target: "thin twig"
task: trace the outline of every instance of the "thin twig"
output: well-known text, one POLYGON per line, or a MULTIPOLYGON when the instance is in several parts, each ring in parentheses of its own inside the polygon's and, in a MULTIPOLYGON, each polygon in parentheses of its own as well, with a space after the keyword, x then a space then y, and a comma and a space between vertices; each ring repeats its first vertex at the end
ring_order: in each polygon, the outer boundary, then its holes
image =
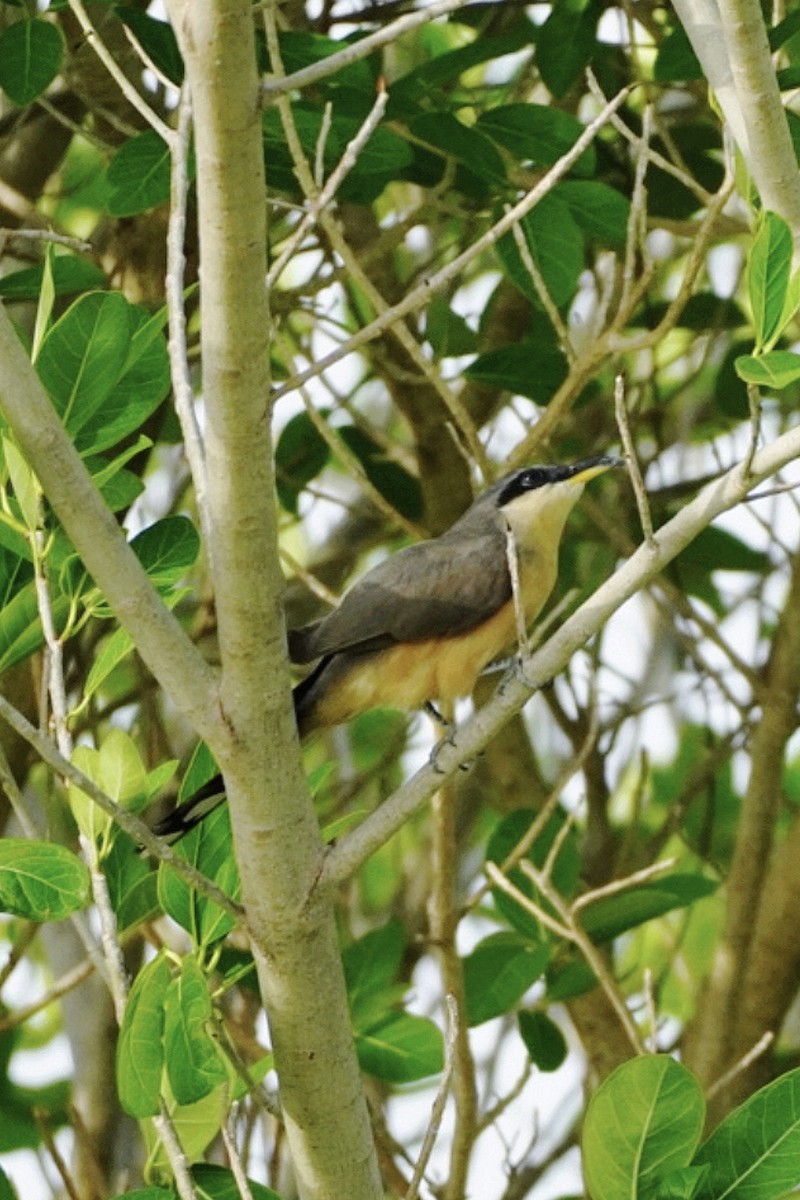
POLYGON ((319 192, 318 196, 310 201, 306 211, 267 274, 267 288, 273 286, 310 229, 317 220, 320 212, 328 206, 346 177, 354 166, 361 151, 383 117, 389 96, 381 79, 375 102, 365 120, 353 138, 347 145, 341 159, 319 192))
POLYGON ((767 1030, 749 1051, 742 1056, 732 1067, 706 1089, 706 1098, 710 1100, 723 1089, 737 1076, 746 1070, 755 1060, 763 1055, 773 1042, 775 1036, 774 1032, 767 1030))
POLYGON ((85 35, 87 40, 128 101, 152 128, 169 144, 172 136, 172 131, 147 103, 126 76, 100 37, 81 0, 68 0, 69 6, 85 35))
POLYGON ((446 1015, 445 1058, 443 1072, 431 1110, 431 1115, 416 1164, 403 1200, 417 1200, 419 1188, 436 1142, 441 1125, 454 1067, 455 1050, 458 1033, 458 1012, 455 998, 449 994, 445 997, 446 1015))
POLYGON ((236 1143, 234 1133, 234 1127, 235 1115, 232 1107, 228 1120, 222 1123, 220 1130, 231 1168, 241 1200, 253 1200, 253 1196, 245 1170, 236 1143))
POLYGON ((601 899, 618 894, 631 888, 636 887, 670 871, 677 864, 677 859, 671 858, 665 860, 661 860, 628 875, 624 878, 612 881, 582 894, 574 900, 571 907, 574 915, 601 899))
POLYGON ((62 1181, 70 1200, 82 1200, 81 1193, 64 1159, 59 1150, 49 1125, 49 1115, 43 1108, 33 1107, 33 1116, 42 1139, 62 1181))
POLYGON ((568 330, 551 296, 543 276, 534 258, 521 224, 517 223, 513 226, 512 233, 523 264, 532 282, 538 297, 556 333, 568 363, 574 362, 576 356, 568 330))
POLYGON ((505 525, 505 540, 506 560, 511 583, 516 629, 516 634, 520 655, 523 660, 527 658, 530 652, 530 648, 521 587, 518 549, 514 532, 510 524, 506 520, 505 525))
POLYGON ((95 963, 88 957, 58 979, 54 985, 39 999, 24 1007, 16 1008, 0 1017, 0 1034, 23 1024, 53 1003, 75 989, 87 979, 95 969, 95 963))
POLYGON ((625 379, 621 372, 615 376, 614 397, 616 421, 633 488, 643 534, 648 545, 652 546, 654 542, 653 524, 643 477, 630 428, 625 400, 625 379))
POLYGON ((173 1122, 162 1098, 160 1114, 152 1118, 154 1127, 157 1132, 173 1172, 173 1178, 180 1200, 198 1200, 190 1173, 188 1158, 181 1144, 173 1122))
POLYGON ((761 432, 761 396, 759 387, 752 383, 748 383, 747 388, 750 422, 750 432, 748 449, 742 464, 742 471, 745 478, 749 476, 753 460, 758 448, 761 432))
MULTIPOLYGON (((262 85, 262 93, 265 98, 277 97, 307 86, 329 76, 369 55, 382 46, 394 41, 400 36, 419 26, 465 6, 468 0, 434 0, 414 12, 405 14, 388 26, 348 45, 342 50, 289 75, 279 71, 262 85)), ((273 0, 269 0, 265 12, 271 8, 273 0)))
POLYGON ((69 236, 44 229, 26 228, 22 229, 2 227, 0 233, 11 239, 22 238, 32 241, 46 241, 65 246, 83 253, 92 252, 94 248, 90 243, 76 237, 69 236))
POLYGON ((205 449, 197 418, 192 383, 188 365, 184 292, 185 284, 185 264, 186 210, 188 190, 188 161, 192 122, 191 97, 188 85, 184 84, 180 94, 177 129, 171 145, 171 199, 167 238, 167 266, 165 284, 169 331, 168 346, 171 378, 176 411, 182 429, 185 451, 197 496, 197 506, 202 518, 207 511, 205 501, 205 449))

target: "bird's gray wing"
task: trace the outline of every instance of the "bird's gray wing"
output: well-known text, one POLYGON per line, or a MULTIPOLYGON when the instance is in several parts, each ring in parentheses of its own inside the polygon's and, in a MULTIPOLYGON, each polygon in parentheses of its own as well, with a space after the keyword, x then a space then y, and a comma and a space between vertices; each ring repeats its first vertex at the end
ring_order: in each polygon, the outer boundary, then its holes
POLYGON ((443 537, 404 548, 371 570, 346 593, 338 607, 320 621, 289 634, 290 654, 294 662, 305 662, 321 656, 352 650, 366 652, 398 643, 413 642, 467 632, 487 619, 510 598, 511 588, 506 562, 505 539, 500 527, 493 526, 471 536, 443 537))

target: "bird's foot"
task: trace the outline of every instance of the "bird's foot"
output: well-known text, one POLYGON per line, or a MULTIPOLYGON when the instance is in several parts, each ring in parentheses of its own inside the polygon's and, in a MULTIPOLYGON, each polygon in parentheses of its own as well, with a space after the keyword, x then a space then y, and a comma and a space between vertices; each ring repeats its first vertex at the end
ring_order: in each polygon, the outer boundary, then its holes
MULTIPOLYGON (((447 730, 446 734, 433 747, 430 753, 429 760, 430 764, 436 772, 443 775, 448 772, 439 764, 439 757, 443 749, 447 746, 455 748, 457 744, 456 739, 457 727, 451 722, 443 722, 447 730)), ((471 771, 473 764, 473 759, 460 764, 458 770, 465 772, 471 771)))
POLYGON ((530 657, 523 655, 516 655, 510 663, 510 669, 504 680, 499 687, 501 695, 511 678, 516 678, 533 691, 543 691, 554 687, 554 677, 543 680, 533 677, 529 671, 530 657))

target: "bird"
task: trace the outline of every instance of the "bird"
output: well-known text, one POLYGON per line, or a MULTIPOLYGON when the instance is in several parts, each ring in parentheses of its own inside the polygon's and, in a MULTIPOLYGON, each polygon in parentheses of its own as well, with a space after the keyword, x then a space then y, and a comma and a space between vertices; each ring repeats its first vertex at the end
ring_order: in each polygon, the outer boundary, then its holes
MULTIPOLYGON (((470 694, 483 670, 515 644, 520 607, 526 628, 532 626, 556 583, 559 549, 566 522, 588 481, 623 461, 607 453, 570 464, 525 466, 494 481, 447 531, 434 538, 406 546, 371 568, 346 591, 338 606, 316 622, 287 632, 288 652, 293 665, 317 664, 292 690, 299 737, 343 723, 372 708, 431 709, 435 701, 451 701, 470 694), (509 550, 510 535, 517 564, 518 586, 515 595, 509 550)), ((224 799, 224 784, 218 775, 159 822, 153 830, 168 841, 176 841, 224 799)))

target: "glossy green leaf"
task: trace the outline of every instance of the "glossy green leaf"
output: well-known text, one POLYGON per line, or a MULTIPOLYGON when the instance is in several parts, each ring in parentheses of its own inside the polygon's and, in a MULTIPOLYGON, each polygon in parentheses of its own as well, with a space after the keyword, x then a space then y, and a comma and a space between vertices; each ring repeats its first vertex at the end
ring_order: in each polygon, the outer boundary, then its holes
POLYGON ((544 971, 550 958, 551 950, 547 944, 534 942, 516 932, 499 932, 485 937, 463 961, 463 969, 467 1018, 469 1026, 475 1026, 505 1013, 517 1003, 544 971))
POLYGON ((520 1010, 517 1015, 519 1031, 532 1062, 540 1071, 548 1073, 557 1070, 564 1062, 568 1053, 567 1042, 559 1026, 545 1013, 538 1010, 520 1010))
POLYGON ((43 922, 60 920, 86 906, 90 897, 89 875, 87 869, 77 856, 65 847, 57 844, 17 838, 0 838, 0 910, 34 921, 43 922))
MULTIPOLYGON (((199 1163, 192 1167, 192 1178, 198 1190, 198 1196, 208 1200, 241 1200, 242 1192, 234 1174, 230 1169, 215 1164, 199 1163)), ((283 1200, 273 1190, 258 1182, 248 1179, 248 1189, 253 1200, 283 1200)))
POLYGON ((83 456, 99 453, 117 444, 140 428, 166 397, 170 388, 170 370, 166 344, 157 318, 149 317, 145 310, 137 306, 129 305, 129 338, 124 365, 112 392, 100 408, 85 425, 76 441, 83 456))
POLYGON ((131 542, 131 547, 154 584, 159 587, 169 587, 179 582, 196 560, 200 546, 199 536, 192 522, 186 517, 178 515, 161 519, 136 536, 131 542))
POLYGON ((392 118, 429 97, 445 84, 457 79, 466 71, 481 64, 528 48, 536 35, 536 27, 527 21, 519 21, 505 33, 494 36, 484 35, 463 46, 428 58, 406 74, 393 81, 390 89, 388 115, 392 118))
POLYGON ((119 217, 131 216, 155 207, 168 201, 170 192, 170 148, 154 130, 147 130, 126 141, 117 152, 108 168, 107 177, 109 188, 108 210, 112 216, 119 217))
MULTIPOLYGON (((225 804, 212 812, 175 845, 176 854, 193 865, 234 900, 239 899, 239 882, 238 871, 233 853, 228 808, 225 804)), ((235 925, 235 919, 216 904, 198 893, 163 862, 158 871, 158 892, 159 900, 166 913, 189 933, 197 945, 211 945, 223 938, 235 925)))
POLYGON ((163 1034, 165 1019, 165 1000, 171 981, 171 970, 166 956, 162 953, 140 970, 130 992, 117 1044, 116 1065, 118 1096, 123 1110, 137 1119, 159 1114, 164 1064, 163 1034))
POLYGON ((206 978, 195 958, 190 955, 182 958, 179 972, 173 979, 166 993, 164 1039, 167 1072, 173 1096, 180 1105, 191 1104, 203 1098, 228 1080, 228 1074, 215 1041, 208 1030, 213 1011, 206 978))
POLYGON ((0 37, 0 87, 16 105, 25 106, 46 91, 61 69, 64 51, 64 38, 58 26, 47 20, 36 18, 16 21, 5 29, 0 37))
MULTIPOLYGON (((68 295, 76 292, 102 288, 107 281, 101 269, 87 260, 71 254, 63 254, 53 257, 51 266, 54 291, 56 295, 68 295)), ((42 285, 44 270, 43 263, 36 266, 12 272, 0 280, 0 296, 8 299, 31 300, 38 298, 42 285)))
POLYGON ((96 650, 94 659, 85 684, 84 697, 89 698, 94 694, 119 663, 124 660, 134 647, 134 641, 124 628, 118 628, 100 643, 96 650))
POLYGON ((444 1060, 442 1036, 437 1026, 429 1019, 397 1011, 367 1032, 356 1033, 355 1043, 359 1062, 363 1070, 381 1080, 390 1083, 412 1082, 438 1073, 442 1069, 444 1060))
POLYGON ((693 1161, 694 1166, 708 1165, 709 1171, 704 1181, 702 1193, 705 1200, 772 1200, 794 1190, 800 1183, 800 1070, 795 1068, 759 1091, 729 1115, 702 1146, 693 1161))
MULTIPOLYGON (((537 165, 550 166, 571 149, 584 130, 584 126, 573 116, 562 110, 538 104, 515 103, 491 108, 479 116, 475 128, 503 146, 522 161, 537 165)), ((571 169, 574 175, 591 176, 595 168, 595 150, 590 147, 580 157, 571 169)))
MULTIPOLYGON (((34 582, 30 582, 20 589, 8 604, 0 611, 0 671, 4 671, 28 657, 42 646, 43 638, 34 582)), ((67 616, 68 605, 64 597, 56 597, 53 604, 53 617, 57 630, 62 630, 67 616)))
POLYGON ((789 284, 793 250, 793 239, 787 223, 775 213, 764 212, 750 252, 748 263, 748 290, 755 330, 756 351, 770 348, 781 329, 780 323, 789 284))
MULTIPOLYGON (((121 806, 134 811, 141 807, 146 795, 146 773, 139 752, 131 736, 122 729, 112 728, 104 738, 98 751, 86 745, 78 745, 73 752, 73 762, 111 799, 121 806)), ((78 826, 89 839, 94 840, 109 829, 113 819, 70 781, 68 788, 70 804, 78 826)))
POLYGON ((582 1136, 584 1174, 591 1200, 625 1200, 654 1191, 660 1179, 668 1173, 689 1165, 701 1137, 706 1105, 701 1088, 689 1071, 666 1055, 647 1055, 635 1058, 616 1069, 595 1092, 587 1109, 582 1136))
POLYGON ((49 331, 43 342, 36 364, 37 371, 68 431, 74 435, 81 430, 111 394, 120 376, 128 353, 131 328, 130 305, 120 294, 96 292, 81 296, 49 331))
POLYGON ((756 357, 747 355, 736 358, 735 367, 738 376, 746 382, 770 389, 781 390, 800 379, 800 355, 789 351, 773 350, 756 357))
POLYGON ((466 377, 476 383, 528 397, 541 405, 546 405, 568 374, 568 364, 562 351, 542 346, 536 342, 524 341, 504 346, 499 346, 479 356, 463 371, 466 377))
MULTIPOLYGON (((346 39, 338 40, 319 33, 305 30, 284 30, 279 34, 279 43, 283 67, 286 72, 290 73, 323 60, 345 49, 346 39)), ((333 89, 348 88, 366 95, 374 90, 375 77, 368 61, 362 60, 348 64, 316 86, 333 89)))
POLYGON ((118 931, 121 935, 142 922, 154 918, 160 912, 157 891, 157 875, 132 839, 117 828, 109 849, 103 857, 103 872, 106 878, 111 904, 116 918, 118 931))

